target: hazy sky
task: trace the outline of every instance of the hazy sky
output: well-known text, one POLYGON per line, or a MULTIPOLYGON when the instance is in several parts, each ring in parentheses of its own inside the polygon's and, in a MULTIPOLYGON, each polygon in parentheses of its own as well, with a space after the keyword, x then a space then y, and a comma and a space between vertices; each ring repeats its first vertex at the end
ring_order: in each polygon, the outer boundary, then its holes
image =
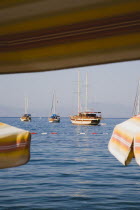
POLYGON ((77 114, 77 87, 78 69, 81 73, 81 97, 82 105, 84 108, 85 96, 85 82, 86 72, 88 72, 88 85, 89 83, 88 92, 88 99, 89 109, 102 112, 103 117, 131 117, 138 81, 140 78, 140 61, 132 61, 130 62, 126 62, 79 68, 47 72, 37 73, 22 74, 6 75, 0 75, 0 117, 6 116, 21 116, 24 112, 24 96, 28 96, 29 100, 29 112, 34 116, 43 116, 45 117, 50 115, 51 109, 53 93, 55 90, 58 102, 56 109, 57 113, 61 116, 68 116, 73 114, 77 114))

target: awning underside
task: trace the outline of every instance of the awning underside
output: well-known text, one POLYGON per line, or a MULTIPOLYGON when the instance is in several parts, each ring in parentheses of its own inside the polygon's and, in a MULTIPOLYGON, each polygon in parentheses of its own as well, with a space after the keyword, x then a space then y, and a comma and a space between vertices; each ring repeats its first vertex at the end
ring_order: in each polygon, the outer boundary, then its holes
POLYGON ((32 72, 54 70, 76 67, 109 63, 124 61, 135 60, 140 59, 140 1, 134 0, 105 0, 83 0, 79 1, 71 0, 56 0, 52 1, 48 0, 44 1, 38 0, 34 1, 28 0, 20 1, 14 0, 0 1, 0 74, 11 73, 32 72))

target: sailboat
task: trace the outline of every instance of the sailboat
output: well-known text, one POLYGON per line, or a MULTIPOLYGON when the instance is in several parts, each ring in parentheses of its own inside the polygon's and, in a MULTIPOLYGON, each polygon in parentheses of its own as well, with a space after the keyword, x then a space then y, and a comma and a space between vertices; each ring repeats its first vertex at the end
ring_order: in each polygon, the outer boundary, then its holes
POLYGON ((134 104, 133 111, 133 116, 140 115, 140 80, 139 80, 136 93, 134 104))
POLYGON ((88 109, 87 105, 88 95, 88 75, 86 72, 86 106, 85 110, 87 111, 81 112, 80 107, 80 72, 78 72, 78 114, 73 116, 70 116, 70 119, 73 124, 80 125, 98 125, 100 123, 101 117, 101 112, 89 112, 88 109))
POLYGON ((52 115, 48 118, 48 121, 52 123, 59 123, 60 121, 60 116, 56 114, 56 98, 55 91, 53 95, 52 106, 51 111, 52 115))
POLYGON ((25 97, 25 114, 19 119, 22 121, 31 121, 31 114, 28 114, 28 97, 25 97))

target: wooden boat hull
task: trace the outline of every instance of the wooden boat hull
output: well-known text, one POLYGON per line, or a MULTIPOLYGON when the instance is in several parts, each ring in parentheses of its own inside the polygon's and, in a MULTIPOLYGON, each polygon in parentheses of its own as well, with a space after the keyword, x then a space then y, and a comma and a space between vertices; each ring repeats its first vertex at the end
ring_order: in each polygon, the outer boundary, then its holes
POLYGON ((72 123, 72 124, 79 125, 98 125, 100 123, 100 119, 82 119, 78 118, 76 119, 70 118, 72 123))

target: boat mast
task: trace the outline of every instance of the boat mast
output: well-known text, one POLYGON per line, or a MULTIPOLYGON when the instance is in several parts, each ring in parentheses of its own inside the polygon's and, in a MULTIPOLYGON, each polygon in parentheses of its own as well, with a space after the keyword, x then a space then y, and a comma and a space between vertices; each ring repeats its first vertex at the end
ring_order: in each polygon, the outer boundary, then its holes
POLYGON ((56 114, 56 95, 54 91, 54 114, 56 114))
POLYGON ((25 114, 27 114, 28 106, 28 99, 29 98, 25 97, 25 114))
POLYGON ((88 111, 88 72, 86 72, 86 98, 85 111, 88 111))
POLYGON ((28 96, 27 99, 27 108, 26 109, 28 115, 28 103, 29 105, 28 100, 28 96))
POLYGON ((140 81, 139 79, 137 90, 134 104, 133 115, 137 115, 140 114, 140 81))
POLYGON ((78 114, 80 111, 80 71, 78 71, 78 114))
POLYGON ((56 101, 55 100, 55 92, 54 90, 52 101, 51 114, 55 114, 55 108, 56 110, 55 105, 56 101))
POLYGON ((137 94, 137 115, 140 114, 140 80, 139 80, 137 94))

